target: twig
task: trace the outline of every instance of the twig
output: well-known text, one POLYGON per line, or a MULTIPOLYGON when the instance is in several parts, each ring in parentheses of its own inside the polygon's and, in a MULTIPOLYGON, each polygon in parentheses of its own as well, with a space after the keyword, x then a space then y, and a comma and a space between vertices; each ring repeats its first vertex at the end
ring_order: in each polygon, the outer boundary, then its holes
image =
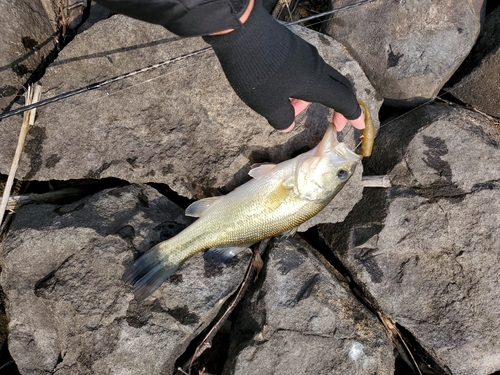
POLYGON ((288 6, 288 0, 278 0, 278 1, 273 9, 272 13, 271 11, 271 16, 276 19, 279 19, 281 13, 285 6, 288 6))
POLYGON ((386 175, 375 175, 373 176, 363 176, 362 179, 362 186, 365 187, 371 188, 372 187, 378 187, 387 188, 391 187, 391 183, 389 177, 386 175))
MULTIPOLYGON (((13 159, 7 182, 4 191, 2 201, 0 207, 0 225, 3 219, 13 184, 15 175, 17 170, 27 134, 30 126, 34 124, 35 119, 36 109, 32 109, 23 113, 23 123, 21 129, 17 147, 15 153, 14 159, 13 159)), ((41 92, 41 85, 37 83, 33 86, 29 85, 26 96, 26 102, 29 104, 38 102, 41 92)))
POLYGON ((263 264, 261 256, 263 255, 267 248, 270 239, 268 238, 260 242, 259 246, 254 248, 254 255, 248 267, 243 281, 241 284, 235 297, 224 313, 210 330, 208 333, 196 349, 190 361, 187 369, 189 374, 196 359, 198 359, 205 350, 211 347, 213 338, 223 325, 245 294, 249 287, 252 281, 255 281, 261 269, 263 264))
POLYGON ((82 188, 78 188, 67 188, 45 193, 40 194, 18 195, 13 195, 9 197, 7 205, 5 210, 12 211, 18 209, 23 206, 28 204, 39 203, 49 203, 57 201, 64 198, 81 196, 85 194, 86 190, 82 188))
POLYGON ((412 364, 405 358, 405 351, 409 354, 414 365, 419 374, 422 375, 422 373, 412 353, 406 343, 398 328, 396 326, 392 320, 383 314, 381 312, 377 311, 378 316, 389 333, 393 341, 398 349, 398 351, 407 364, 409 364, 412 368, 412 364), (396 340, 396 336, 404 346, 406 350, 404 350, 398 344, 396 340))

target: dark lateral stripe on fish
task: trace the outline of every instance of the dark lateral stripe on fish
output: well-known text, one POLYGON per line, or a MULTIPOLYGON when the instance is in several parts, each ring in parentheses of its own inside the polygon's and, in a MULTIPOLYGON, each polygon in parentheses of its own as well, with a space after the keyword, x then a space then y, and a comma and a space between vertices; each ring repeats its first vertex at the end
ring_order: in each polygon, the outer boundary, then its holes
POLYGON ((153 248, 148 252, 135 261, 133 265, 126 269, 122 277, 122 280, 133 285, 133 291, 137 301, 142 301, 152 293, 177 270, 178 265, 172 266, 171 267, 167 266, 160 260, 157 248, 153 248))

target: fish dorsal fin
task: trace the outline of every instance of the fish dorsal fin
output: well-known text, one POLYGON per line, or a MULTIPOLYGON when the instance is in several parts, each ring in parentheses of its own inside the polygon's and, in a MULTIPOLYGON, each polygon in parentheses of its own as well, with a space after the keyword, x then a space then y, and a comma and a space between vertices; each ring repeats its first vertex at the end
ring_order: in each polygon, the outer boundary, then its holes
POLYGON ((213 247, 205 251, 204 255, 204 259, 211 264, 217 264, 224 263, 228 261, 241 252, 245 250, 253 244, 244 244, 244 245, 225 247, 213 247))
POLYGON ((276 166, 276 164, 270 163, 262 163, 260 164, 256 164, 252 165, 252 169, 248 173, 252 178, 259 179, 273 170, 276 166))
POLYGON ((217 201, 221 199, 223 197, 208 197, 210 198, 205 198, 197 201, 188 206, 185 212, 186 217, 187 216, 194 217, 201 217, 206 210, 217 201))

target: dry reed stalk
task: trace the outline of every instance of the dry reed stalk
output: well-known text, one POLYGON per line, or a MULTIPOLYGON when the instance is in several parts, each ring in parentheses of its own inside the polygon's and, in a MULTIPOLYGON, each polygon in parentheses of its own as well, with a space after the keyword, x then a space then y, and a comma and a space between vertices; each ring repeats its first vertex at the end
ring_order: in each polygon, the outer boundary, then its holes
MULTIPOLYGON (((14 183, 15 175, 17 171, 21 155, 23 150, 26 137, 30 126, 34 124, 35 119, 36 109, 34 109, 24 112, 23 121, 17 146, 5 188, 3 194, 2 201, 0 207, 0 223, 1 225, 7 206, 11 190, 14 183)), ((33 84, 29 86, 26 95, 26 103, 27 105, 38 102, 41 94, 41 84, 36 83, 33 88, 33 84)))

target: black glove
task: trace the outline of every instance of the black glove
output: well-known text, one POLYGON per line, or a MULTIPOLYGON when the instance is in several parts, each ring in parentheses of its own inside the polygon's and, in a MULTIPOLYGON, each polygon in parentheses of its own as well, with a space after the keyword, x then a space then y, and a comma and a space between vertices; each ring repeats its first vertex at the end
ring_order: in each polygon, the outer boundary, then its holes
POLYGON ((237 95, 251 108, 265 117, 275 129, 284 130, 294 122, 294 110, 290 103, 289 98, 301 99, 310 102, 318 102, 334 109, 352 121, 362 114, 352 87, 347 78, 325 63, 318 53, 316 48, 273 19, 266 11, 259 0, 257 0, 248 20, 239 28, 227 34, 216 36, 204 36, 204 40, 212 46, 219 60, 227 78, 237 95))

